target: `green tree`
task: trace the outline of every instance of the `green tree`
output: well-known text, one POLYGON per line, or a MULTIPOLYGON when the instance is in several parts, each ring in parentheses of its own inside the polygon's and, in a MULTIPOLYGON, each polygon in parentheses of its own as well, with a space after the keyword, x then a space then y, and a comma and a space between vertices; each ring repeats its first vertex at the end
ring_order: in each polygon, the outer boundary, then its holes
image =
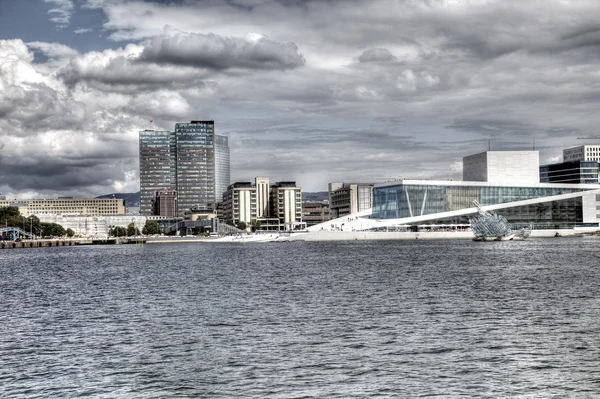
POLYGON ((155 221, 147 221, 145 225, 142 230, 143 235, 150 235, 159 234, 160 230, 158 223, 155 221))
POLYGON ((55 223, 45 223, 43 222, 39 225, 41 225, 41 235, 45 237, 52 237, 63 236, 66 234, 66 230, 60 225, 55 223))
POLYGON ((127 231, 127 236, 132 236, 141 234, 138 228, 136 228, 134 223, 130 223, 127 228, 126 233, 127 231))
POLYGON ((236 227, 241 230, 246 230, 247 226, 245 222, 241 221, 238 222, 236 227))
POLYGON ((261 225, 261 224, 260 220, 254 219, 252 219, 250 223, 250 227, 252 232, 254 232, 260 229, 261 225))
POLYGON ((71 228, 67 228, 69 229, 66 229, 66 235, 71 238, 72 237, 76 234, 75 233, 71 228))
POLYGON ((123 227, 114 227, 109 230, 109 235, 115 237, 123 237, 127 236, 127 229, 123 227))

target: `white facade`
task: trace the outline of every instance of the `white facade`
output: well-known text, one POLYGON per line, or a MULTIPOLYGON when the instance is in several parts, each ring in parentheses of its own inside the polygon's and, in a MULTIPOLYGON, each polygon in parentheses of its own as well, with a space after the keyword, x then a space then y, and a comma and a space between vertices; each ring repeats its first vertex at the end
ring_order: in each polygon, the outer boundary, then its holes
POLYGON ((39 218, 40 222, 49 223, 55 223, 60 225, 66 229, 72 229, 76 235, 95 236, 103 236, 107 235, 110 228, 115 227, 122 227, 127 228, 129 224, 133 223, 141 231, 145 225, 147 218, 143 216, 121 215, 123 216, 89 216, 73 214, 34 214, 39 218))
POLYGON ((564 162, 575 161, 595 161, 600 162, 600 145, 583 145, 581 146, 565 149, 563 151, 563 158, 564 162))
POLYGON ((255 177, 256 197, 256 206, 257 208, 256 213, 258 218, 266 217, 269 215, 270 205, 270 182, 268 177, 255 177))
POLYGON ((481 153, 463 157, 463 181, 476 181, 487 182, 495 184, 530 184, 539 183, 539 151, 488 151, 481 153))
POLYGON ((252 219, 255 219, 254 213, 252 212, 253 202, 253 197, 254 189, 241 188, 237 190, 238 198, 237 205, 239 208, 239 214, 238 212, 239 222, 250 223, 252 219))

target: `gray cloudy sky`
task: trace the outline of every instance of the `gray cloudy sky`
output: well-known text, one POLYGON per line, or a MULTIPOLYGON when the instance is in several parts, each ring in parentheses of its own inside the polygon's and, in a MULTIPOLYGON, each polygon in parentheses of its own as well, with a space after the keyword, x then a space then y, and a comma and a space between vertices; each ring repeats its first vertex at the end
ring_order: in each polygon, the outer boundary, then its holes
POLYGON ((579 136, 600 134, 600 3, 596 0, 507 1, 503 0, 326 0, 208 0, 202 1, 44 0, 18 1, 0 0, 0 192, 15 197, 97 194, 138 191, 138 131, 148 127, 151 119, 163 130, 193 119, 215 119, 216 132, 230 137, 232 181, 249 180, 264 174, 275 180, 296 180, 304 191, 324 191, 330 181, 383 181, 398 178, 461 179, 461 157, 488 149, 488 139, 495 150, 531 149, 534 139, 542 163, 560 160, 563 148, 595 141, 575 140, 579 136))

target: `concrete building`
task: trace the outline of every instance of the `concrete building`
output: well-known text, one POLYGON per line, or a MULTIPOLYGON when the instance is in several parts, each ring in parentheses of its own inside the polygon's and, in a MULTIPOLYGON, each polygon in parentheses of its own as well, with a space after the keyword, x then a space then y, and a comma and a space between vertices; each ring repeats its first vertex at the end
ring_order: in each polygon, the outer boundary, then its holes
POLYGON ((235 226, 240 222, 249 223, 253 220, 257 219, 257 202, 256 187, 250 182, 237 182, 230 185, 227 190, 223 195, 223 200, 222 204, 224 221, 231 221, 235 226))
POLYGON ((237 225, 240 221, 249 224, 256 219, 261 225, 261 230, 285 230, 297 228, 303 225, 302 221, 301 188, 296 186, 296 182, 280 182, 270 185, 268 177, 257 177, 254 183, 246 182, 238 182, 230 185, 223 197, 223 201, 220 207, 222 211, 222 220, 232 222, 237 225))
POLYGON ((13 206, 17 207, 21 215, 27 216, 33 214, 74 214, 96 216, 121 215, 126 215, 125 203, 123 199, 111 198, 84 198, 60 197, 56 199, 24 199, 20 200, 14 199, 8 199, 0 200, 0 207, 13 206))
POLYGON ((167 218, 176 218, 178 209, 177 202, 177 193, 175 190, 165 189, 163 190, 159 190, 155 192, 153 203, 153 215, 159 216, 163 216, 167 218))
POLYGON ((593 161, 600 162, 600 145, 582 145, 580 146, 574 147, 563 150, 563 162, 578 161, 593 161))
POLYGON ((329 195, 330 218, 336 218, 348 215, 368 209, 372 207, 373 191, 374 183, 349 183, 335 182, 328 185, 329 195))
POLYGON ((191 210, 214 213, 216 208, 216 204, 229 184, 230 174, 230 157, 227 137, 215 135, 214 121, 192 121, 188 123, 177 123, 173 132, 147 130, 141 131, 139 135, 140 157, 140 214, 151 215, 153 211, 152 201, 156 192, 160 190, 175 190, 177 194, 177 213, 179 217, 191 210))
POLYGON ((486 182, 498 184, 532 184, 539 183, 539 151, 487 151, 464 157, 463 160, 463 181, 473 181, 486 182))
POLYGON ((590 161, 579 160, 575 161, 571 161, 540 166, 540 182, 545 183, 561 183, 584 184, 598 184, 599 168, 599 163, 596 161, 590 161))
POLYGON ((278 182, 272 185, 271 186, 271 210, 270 217, 278 219, 280 224, 284 230, 293 230, 302 226, 302 199, 301 188, 296 186, 296 182, 287 181, 285 182, 278 182))
POLYGON ((302 221, 305 222, 307 227, 309 227, 329 220, 329 201, 304 201, 302 204, 302 221))

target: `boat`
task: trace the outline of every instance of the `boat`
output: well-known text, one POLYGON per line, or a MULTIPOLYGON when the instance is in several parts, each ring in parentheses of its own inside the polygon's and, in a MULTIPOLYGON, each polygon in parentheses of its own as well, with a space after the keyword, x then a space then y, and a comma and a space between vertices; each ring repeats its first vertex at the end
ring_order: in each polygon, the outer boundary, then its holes
POLYGON ((516 231, 513 231, 511 226, 505 217, 494 212, 483 209, 480 203, 475 200, 473 202, 478 211, 478 216, 469 220, 473 232, 475 236, 472 240, 477 241, 497 241, 520 240, 527 238, 531 233, 531 225, 527 228, 523 228, 516 231))

